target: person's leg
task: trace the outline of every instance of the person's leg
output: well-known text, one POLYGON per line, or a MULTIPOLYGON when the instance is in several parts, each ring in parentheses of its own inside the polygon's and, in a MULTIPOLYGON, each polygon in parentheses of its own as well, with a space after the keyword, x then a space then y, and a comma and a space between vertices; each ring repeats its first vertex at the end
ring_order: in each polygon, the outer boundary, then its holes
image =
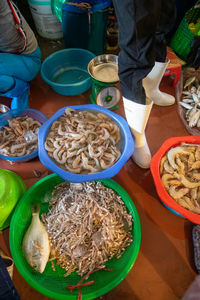
POLYGON ((4 75, 11 76, 14 78, 17 78, 26 82, 30 81, 36 76, 40 69, 41 63, 41 55, 39 47, 33 52, 34 53, 23 55, 23 54, 1 53, 0 54, 0 75, 4 75))
POLYGON ((20 298, 18 294, 16 289, 15 288, 7 270, 3 260, 0 255, 0 299, 3 300, 20 300, 20 298))
POLYGON ((169 59, 166 59, 167 51, 167 35, 172 28, 175 21, 176 14, 175 5, 175 0, 167 0, 169 1, 161 0, 161 12, 159 20, 158 18, 158 23, 155 36, 155 65, 152 70, 143 81, 143 85, 145 89, 146 94, 156 105, 166 106, 174 104, 175 100, 174 97, 159 90, 159 86, 166 69, 169 63, 169 59))
POLYGON ((4 96, 7 97, 12 98, 11 109, 25 109, 28 107, 29 99, 29 85, 27 82, 31 80, 36 76, 40 69, 41 61, 41 53, 39 47, 32 53, 24 55, 20 55, 7 53, 0 53, 0 96, 4 96))
POLYGON ((15 84, 15 79, 11 76, 4 75, 0 75, 0 93, 5 93, 13 88, 15 84))
POLYGON ((151 154, 145 136, 145 129, 152 106, 152 101, 147 99, 145 93, 142 83, 143 78, 150 72, 154 65, 155 59, 155 34, 157 25, 157 21, 160 13, 161 6, 161 2, 156 0, 113 0, 119 28, 119 42, 120 52, 118 60, 120 87, 122 93, 125 113, 127 121, 135 138, 135 147, 133 155, 133 159, 140 167, 147 168, 150 166, 151 154))
POLYGON ((165 63, 167 54, 167 38, 174 25, 176 18, 176 7, 175 0, 167 0, 169 1, 164 0, 160 0, 161 2, 161 12, 155 35, 155 61, 158 62, 165 63))
POLYGON ((155 35, 157 23, 161 8, 161 2, 156 0, 151 1, 147 0, 113 0, 113 4, 114 6, 119 28, 119 43, 120 51, 118 61, 120 84, 120 88, 123 96, 128 99, 141 104, 145 104, 145 99, 146 99, 144 90, 142 86, 142 79, 150 72, 154 65, 155 59, 155 35))

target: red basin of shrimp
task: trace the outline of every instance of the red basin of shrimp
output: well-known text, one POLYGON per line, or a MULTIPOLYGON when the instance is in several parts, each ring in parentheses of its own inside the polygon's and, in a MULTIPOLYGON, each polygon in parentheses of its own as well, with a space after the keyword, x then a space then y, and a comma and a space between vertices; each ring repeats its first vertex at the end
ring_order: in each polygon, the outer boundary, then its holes
POLYGON ((196 224, 200 224, 200 215, 186 209, 179 205, 168 193, 164 187, 161 180, 160 173, 160 163, 163 156, 173 147, 179 146, 181 142, 189 143, 194 144, 200 144, 200 136, 198 135, 196 136, 191 136, 173 137, 168 139, 162 144, 160 148, 152 158, 150 168, 154 181, 157 192, 160 199, 163 203, 165 205, 171 210, 173 210, 190 221, 196 224))

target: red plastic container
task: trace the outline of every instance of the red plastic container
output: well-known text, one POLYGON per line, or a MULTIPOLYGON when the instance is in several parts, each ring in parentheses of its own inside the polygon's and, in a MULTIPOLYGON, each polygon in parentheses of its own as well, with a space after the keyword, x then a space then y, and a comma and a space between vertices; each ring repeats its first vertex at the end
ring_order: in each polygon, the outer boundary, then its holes
POLYGON ((157 152, 152 158, 150 167, 151 171, 153 177, 157 192, 159 196, 161 201, 171 209, 180 214, 184 217, 188 219, 190 221, 196 224, 200 224, 200 215, 192 212, 186 209, 181 206, 172 198, 171 197, 165 189, 162 183, 160 175, 160 162, 162 158, 170 148, 178 146, 181 142, 189 143, 194 144, 200 144, 200 135, 196 135, 198 136, 189 136, 175 137, 168 139, 162 144, 160 148, 157 152))

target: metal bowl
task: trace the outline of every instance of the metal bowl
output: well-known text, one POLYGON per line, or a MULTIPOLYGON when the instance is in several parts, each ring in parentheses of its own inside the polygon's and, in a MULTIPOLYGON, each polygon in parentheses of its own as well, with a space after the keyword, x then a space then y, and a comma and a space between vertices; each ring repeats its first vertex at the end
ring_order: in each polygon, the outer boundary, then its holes
POLYGON ((106 83, 116 83, 119 81, 118 72, 118 56, 110 54, 105 54, 97 56, 90 61, 88 65, 88 72, 92 78, 98 81, 106 83))
POLYGON ((10 110, 11 109, 7 106, 3 104, 0 104, 0 114, 4 113, 10 110))

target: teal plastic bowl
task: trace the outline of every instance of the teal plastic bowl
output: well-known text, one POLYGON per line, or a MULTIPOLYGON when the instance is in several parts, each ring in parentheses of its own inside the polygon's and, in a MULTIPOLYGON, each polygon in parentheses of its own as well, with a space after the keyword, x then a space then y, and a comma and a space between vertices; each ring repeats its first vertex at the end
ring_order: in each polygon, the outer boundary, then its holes
POLYGON ((43 61, 41 68, 41 75, 44 81, 50 85, 54 91, 60 94, 68 96, 78 95, 88 90, 91 86, 91 79, 87 69, 88 64, 96 55, 87 50, 78 48, 70 48, 54 52, 43 61))

